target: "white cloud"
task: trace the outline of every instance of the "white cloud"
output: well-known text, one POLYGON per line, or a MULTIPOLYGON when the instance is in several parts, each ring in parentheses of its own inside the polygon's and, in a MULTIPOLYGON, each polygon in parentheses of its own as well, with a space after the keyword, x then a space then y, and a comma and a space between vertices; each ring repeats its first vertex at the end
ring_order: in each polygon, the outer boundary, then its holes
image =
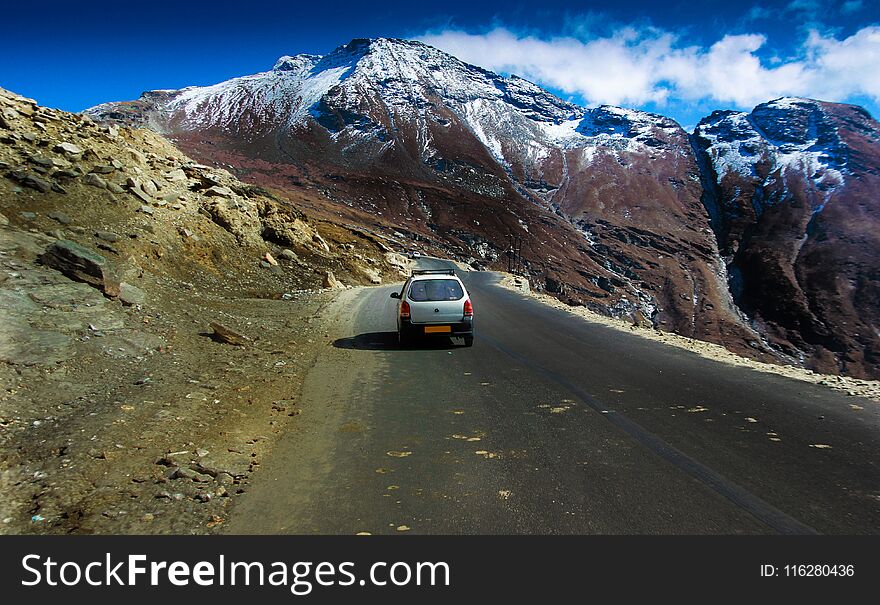
POLYGON ((833 100, 844 100, 850 96, 861 95, 880 101, 880 33, 880 26, 862 28, 855 34, 843 40, 838 40, 833 37, 824 37, 816 31, 811 33, 805 45, 812 89, 818 92, 814 94, 833 100))
POLYGON ((775 59, 771 65, 759 58, 759 52, 768 42, 763 34, 726 35, 708 47, 688 46, 674 33, 654 28, 621 28, 613 34, 584 41, 571 37, 537 37, 533 35, 519 35, 501 26, 480 35, 451 29, 424 35, 421 39, 466 61, 497 71, 515 74, 570 94, 578 94, 591 104, 643 105, 650 102, 662 104, 668 101, 693 101, 710 100, 746 108, 779 96, 807 96, 833 101, 843 101, 860 94, 880 102, 880 26, 869 26, 842 40, 812 30, 794 59, 775 59))

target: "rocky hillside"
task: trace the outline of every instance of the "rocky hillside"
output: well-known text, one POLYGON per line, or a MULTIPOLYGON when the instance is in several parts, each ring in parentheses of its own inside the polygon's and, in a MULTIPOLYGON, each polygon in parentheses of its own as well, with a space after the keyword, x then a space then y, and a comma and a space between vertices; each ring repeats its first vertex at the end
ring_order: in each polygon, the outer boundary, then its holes
POLYGON ((390 263, 401 263, 388 246, 366 233, 347 232, 334 225, 315 225, 292 203, 254 185, 242 183, 225 170, 195 162, 153 131, 98 124, 85 115, 75 115, 37 106, 34 102, 0 90, 0 168, 5 178, 0 184, 7 190, 3 208, 11 225, 42 230, 61 239, 70 238, 108 253, 120 275, 155 270, 166 275, 197 281, 211 278, 222 287, 240 286, 262 296, 279 296, 286 290, 327 287, 339 277, 350 283, 381 283, 382 272, 400 273, 390 263))
POLYGON ((719 111, 701 121, 694 133, 695 145, 705 154, 711 181, 706 193, 707 206, 731 277, 731 288, 736 301, 775 346, 825 372, 877 377, 880 364, 880 278, 877 261, 880 250, 880 210, 877 192, 880 188, 880 125, 862 109, 855 106, 786 98, 759 105, 750 113, 719 111))
POLYGON ((307 217, 295 205, 256 186, 242 183, 223 170, 198 164, 154 132, 94 123, 90 118, 52 110, 0 89, 0 533, 205 532, 222 524, 226 504, 248 488, 249 477, 274 436, 295 413, 297 388, 323 340, 321 311, 342 285, 398 280, 404 260, 375 235, 307 217))
POLYGON ((800 246, 805 234, 836 213, 843 231, 877 208, 861 175, 873 174, 877 165, 876 129, 870 118, 844 106, 785 100, 757 108, 751 116, 724 111, 707 118, 690 138, 676 122, 655 114, 606 106, 588 110, 569 103, 520 78, 498 76, 416 41, 356 39, 325 56, 301 55, 279 59, 272 70, 210 86, 145 93, 138 101, 103 104, 88 114, 107 123, 144 125, 168 135, 197 159, 219 162, 242 179, 291 194, 308 194, 315 210, 455 257, 480 267, 504 267, 510 238, 522 238, 524 268, 541 288, 572 304, 717 343, 749 356, 802 364, 824 371, 878 376, 876 323, 854 319, 874 299, 876 272, 866 263, 849 264, 845 280, 833 284, 823 267, 838 266, 855 253, 865 259, 876 255, 876 240, 852 232, 849 252, 827 240, 821 247, 800 246), (819 220, 773 219, 799 189, 812 198, 800 204, 819 220), (824 118, 810 117, 808 106, 822 107, 824 118), (761 221, 749 215, 774 207, 761 221), (841 255, 827 264, 824 254, 841 255))

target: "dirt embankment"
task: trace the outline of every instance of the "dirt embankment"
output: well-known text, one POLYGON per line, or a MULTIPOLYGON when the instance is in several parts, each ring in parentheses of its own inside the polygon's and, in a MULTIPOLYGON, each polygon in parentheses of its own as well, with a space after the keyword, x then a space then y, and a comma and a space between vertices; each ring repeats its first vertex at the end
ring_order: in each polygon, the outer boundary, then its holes
POLYGON ((222 529, 228 504, 248 489, 250 478, 277 435, 296 416, 301 380, 325 342, 321 312, 337 292, 351 285, 397 278, 406 261, 373 237, 325 220, 313 221, 289 201, 240 182, 224 170, 194 162, 161 137, 148 131, 99 125, 84 117, 53 110, 0 89, 0 533, 205 533, 222 529))
POLYGON ((15 346, 15 359, 0 366, 0 494, 0 531, 6 533, 204 533, 222 529, 228 505, 249 487, 250 477, 287 423, 297 415, 300 383, 325 342, 320 314, 334 293, 328 290, 299 293, 289 300, 238 298, 190 290, 169 279, 150 284, 151 303, 138 308, 110 300, 89 285, 73 282, 51 269, 36 264, 34 255, 47 241, 40 235, 20 233, 3 239, 0 260, 4 274, 15 273, 16 289, 0 289, 4 302, 3 321, 17 326, 17 333, 3 347, 15 346), (216 320, 246 339, 241 346, 222 341, 208 325, 216 320), (20 326, 24 314, 30 327, 20 326))

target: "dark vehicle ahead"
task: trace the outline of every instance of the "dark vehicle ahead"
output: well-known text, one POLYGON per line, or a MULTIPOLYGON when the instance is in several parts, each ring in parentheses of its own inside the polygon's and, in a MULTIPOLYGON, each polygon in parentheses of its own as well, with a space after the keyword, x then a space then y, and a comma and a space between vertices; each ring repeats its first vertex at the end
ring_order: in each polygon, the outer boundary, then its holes
POLYGON ((465 347, 473 346, 474 334, 474 322, 473 307, 465 286, 452 270, 415 270, 405 283, 401 292, 392 292, 391 297, 399 300, 397 321, 399 340, 402 345, 410 344, 417 338, 436 336, 457 337, 463 338, 465 347))

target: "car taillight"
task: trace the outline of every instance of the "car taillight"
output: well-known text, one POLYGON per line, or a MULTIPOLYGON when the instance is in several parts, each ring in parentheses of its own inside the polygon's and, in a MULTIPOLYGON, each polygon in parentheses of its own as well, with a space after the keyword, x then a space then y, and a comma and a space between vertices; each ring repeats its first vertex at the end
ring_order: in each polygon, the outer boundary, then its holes
POLYGON ((400 310, 400 317, 405 318, 409 318, 411 313, 410 306, 407 301, 401 301, 400 310))
POLYGON ((469 299, 465 301, 464 306, 464 316, 468 316, 472 317, 473 315, 473 307, 471 302, 469 299))

